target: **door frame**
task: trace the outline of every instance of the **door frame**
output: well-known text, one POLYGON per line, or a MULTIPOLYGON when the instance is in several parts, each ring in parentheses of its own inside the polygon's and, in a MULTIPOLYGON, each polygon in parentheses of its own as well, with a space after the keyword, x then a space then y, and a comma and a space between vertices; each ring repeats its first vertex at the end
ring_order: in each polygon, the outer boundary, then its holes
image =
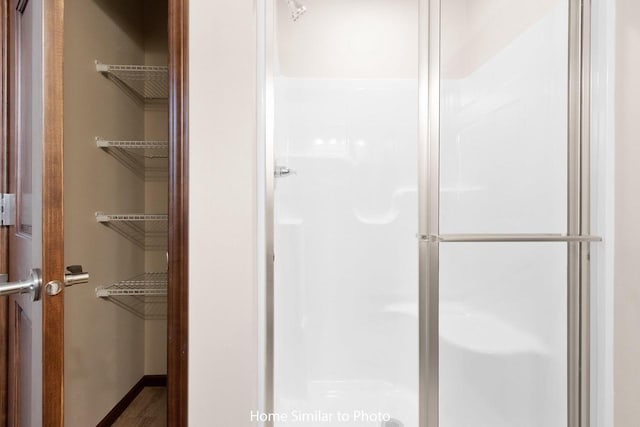
MULTIPOLYGON (((6 146, 7 136, 7 72, 7 36, 8 32, 7 23, 7 1, 3 0, 0 4, 0 120, 0 192, 8 193, 8 169, 6 165, 8 151, 6 146)), ((0 297, 0 348, 7 350, 0 352, 0 427, 6 427, 8 419, 8 330, 8 324, 9 320, 8 309, 9 296, 0 297)), ((0 226, 0 271, 7 272, 9 267, 8 244, 8 229, 0 226)))
MULTIPOLYGON (((168 368, 168 426, 187 426, 188 358, 188 92, 188 0, 168 0, 169 14, 169 88, 170 92, 169 115, 169 250, 167 346, 168 368)), ((44 72, 44 136, 43 165, 63 165, 64 81, 63 54, 64 50, 64 0, 43 0, 44 72)), ((64 292, 52 298, 43 291, 43 424, 47 426, 64 426, 64 292)), ((64 280, 64 244, 63 215, 63 167, 49 167, 44 169, 43 184, 43 255, 42 266, 44 283, 64 280)), ((0 0, 0 59, 2 66, 0 73, 0 148, 0 166, 5 162, 6 144, 9 133, 9 76, 8 67, 11 14, 9 0, 0 0)), ((7 351, 0 351, 0 427, 7 426, 8 396, 8 321, 7 298, 0 298, 0 347, 7 351)), ((7 267, 8 256, 6 230, 0 229, 0 268, 7 267)), ((3 174, 0 178, 0 191, 5 191, 6 178, 3 174)))
POLYGON ((167 426, 188 426, 188 420, 188 212, 189 159, 188 128, 188 0, 169 0, 169 89, 170 93, 169 112, 169 232, 168 252, 169 256, 168 279, 168 351, 167 385, 168 389, 167 426))
MULTIPOLYGON (((54 281, 64 282, 63 166, 64 150, 63 114, 64 104, 63 30, 64 20, 64 0, 43 0, 43 69, 44 73, 43 90, 43 175, 42 202, 43 206, 42 219, 42 267, 43 283, 54 281)), ((64 292, 56 296, 50 296, 43 291, 42 321, 43 345, 43 386, 42 390, 43 408, 43 424, 63 426, 64 396, 64 292)))

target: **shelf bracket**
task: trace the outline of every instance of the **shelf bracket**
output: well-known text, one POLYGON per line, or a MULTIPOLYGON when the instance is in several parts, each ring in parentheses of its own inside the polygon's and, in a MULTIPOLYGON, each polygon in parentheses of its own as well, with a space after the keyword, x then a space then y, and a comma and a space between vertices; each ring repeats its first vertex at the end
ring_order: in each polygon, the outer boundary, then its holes
POLYGON ((100 61, 96 60, 95 61, 96 67, 96 71, 103 73, 105 73, 109 72, 109 66, 105 64, 102 64, 100 61))

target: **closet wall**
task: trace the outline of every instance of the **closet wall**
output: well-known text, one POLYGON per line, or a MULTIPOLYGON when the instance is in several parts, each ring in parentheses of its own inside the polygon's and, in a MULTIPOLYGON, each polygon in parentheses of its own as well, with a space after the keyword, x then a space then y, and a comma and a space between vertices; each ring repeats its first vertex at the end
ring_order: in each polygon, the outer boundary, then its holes
MULTIPOLYGON (((144 65, 151 65, 166 66, 168 62, 168 9, 166 1, 150 0, 144 0, 144 6, 145 54, 144 65)), ((152 375, 166 373, 166 319, 162 320, 148 320, 145 324, 145 374, 152 375)), ((168 112, 167 105, 163 104, 153 108, 146 108, 144 120, 145 128, 145 140, 168 141, 168 112)), ((145 187, 145 212, 166 214, 168 209, 168 185, 166 179, 146 180, 145 187)), ((147 272, 167 272, 167 251, 147 251, 145 264, 147 272)), ((159 167, 166 166, 167 159, 147 160, 159 167)))
POLYGON ((65 264, 81 264, 91 275, 90 285, 73 287, 65 292, 65 425, 71 427, 96 425, 144 374, 166 374, 166 320, 145 320, 107 300, 97 299, 96 294, 97 287, 133 277, 147 271, 166 271, 166 251, 146 251, 112 230, 96 222, 95 212, 118 213, 166 213, 167 195, 167 180, 147 183, 111 155, 96 147, 95 137, 117 140, 166 140, 167 116, 166 104, 147 110, 115 84, 96 71, 94 60, 109 64, 139 64, 166 65, 166 2, 149 0, 65 0, 65 189, 65 264))

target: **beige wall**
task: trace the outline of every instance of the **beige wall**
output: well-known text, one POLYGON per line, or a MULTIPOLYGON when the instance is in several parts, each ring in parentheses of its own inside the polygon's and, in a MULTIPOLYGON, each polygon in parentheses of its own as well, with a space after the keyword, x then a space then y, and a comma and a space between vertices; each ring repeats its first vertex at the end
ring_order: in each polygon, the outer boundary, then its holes
POLYGON ((95 425, 144 373, 144 321, 111 303, 96 299, 95 287, 140 273, 140 266, 144 264, 144 252, 116 233, 96 223, 94 212, 142 211, 144 207, 144 184, 133 174, 110 156, 95 147, 94 137, 99 136, 109 138, 144 138, 144 118, 142 110, 120 90, 95 71, 94 60, 139 63, 144 59, 142 32, 134 23, 141 18, 142 7, 122 0, 105 1, 67 0, 65 6, 65 258, 66 264, 82 264, 92 277, 88 286, 77 286, 65 292, 65 426, 76 427, 95 425), (128 16, 116 23, 113 17, 128 16))
MULTIPOLYGON (((168 65, 168 30, 167 26, 168 18, 168 9, 166 1, 150 0, 144 0, 144 21, 145 65, 168 65)), ((167 337, 166 320, 146 320, 145 325, 145 375, 165 374, 167 360, 166 345, 167 337)), ((167 213, 168 203, 168 184, 166 179, 152 180, 145 183, 145 213, 167 213)), ((168 140, 168 112, 167 105, 157 108, 148 108, 145 112, 145 139, 150 140, 168 140)), ((149 272, 167 272, 167 262, 166 251, 146 251, 145 270, 149 272)), ((167 163, 166 159, 148 161, 151 163, 167 163)))
POLYGON ((276 1, 277 17, 278 74, 288 77, 317 78, 417 78, 418 66, 418 0, 348 0, 324 0, 315 2, 306 2, 309 11, 297 21, 293 21, 286 1, 276 1))
POLYGON ((189 301, 189 417, 191 426, 232 427, 250 427, 249 411, 256 408, 257 392, 257 339, 256 270, 256 116, 257 102, 256 91, 257 53, 255 0, 190 0, 189 107, 190 157, 189 272, 190 278, 189 301))
POLYGON ((149 0, 132 2, 127 0, 65 0, 65 260, 67 264, 82 264, 91 275, 91 284, 67 290, 65 300, 65 426, 82 427, 96 425, 144 374, 162 374, 166 372, 166 321, 144 321, 112 303, 96 298, 95 287, 135 276, 145 271, 166 271, 166 251, 145 252, 115 232, 95 222, 94 211, 133 213, 138 212, 165 213, 167 204, 167 182, 145 183, 114 158, 95 147, 95 136, 116 139, 167 139, 167 107, 145 111, 114 84, 95 71, 94 59, 98 59, 105 63, 166 64, 166 5, 165 1, 149 0))
POLYGON ((442 73, 444 78, 465 78, 507 46, 517 37, 523 33, 551 11, 553 7, 566 0, 448 0, 442 3, 442 73))
MULTIPOLYGON (((327 78, 416 78, 418 71, 418 0, 398 0, 391 2, 387 0, 325 0, 321 2, 307 2, 308 11, 295 23, 290 17, 287 1, 277 1, 277 35, 278 55, 277 72, 285 77, 327 78)), ((467 76, 542 18, 555 6, 565 0, 448 0, 442 4, 443 72, 444 78, 461 78, 467 76)))
POLYGON ((640 393, 640 309, 640 157, 640 4, 637 0, 617 0, 616 59, 616 147, 615 166, 616 170, 615 213, 615 311, 614 404, 615 427, 636 427, 640 419, 640 406, 638 402, 640 393))

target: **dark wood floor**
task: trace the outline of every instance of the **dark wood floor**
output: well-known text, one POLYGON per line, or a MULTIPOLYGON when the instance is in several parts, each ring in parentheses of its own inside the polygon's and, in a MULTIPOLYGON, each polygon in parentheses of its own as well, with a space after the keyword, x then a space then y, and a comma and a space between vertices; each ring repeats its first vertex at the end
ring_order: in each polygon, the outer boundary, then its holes
POLYGON ((166 408, 167 392, 165 387, 145 387, 113 425, 115 427, 162 427, 167 425, 166 420, 166 408))

